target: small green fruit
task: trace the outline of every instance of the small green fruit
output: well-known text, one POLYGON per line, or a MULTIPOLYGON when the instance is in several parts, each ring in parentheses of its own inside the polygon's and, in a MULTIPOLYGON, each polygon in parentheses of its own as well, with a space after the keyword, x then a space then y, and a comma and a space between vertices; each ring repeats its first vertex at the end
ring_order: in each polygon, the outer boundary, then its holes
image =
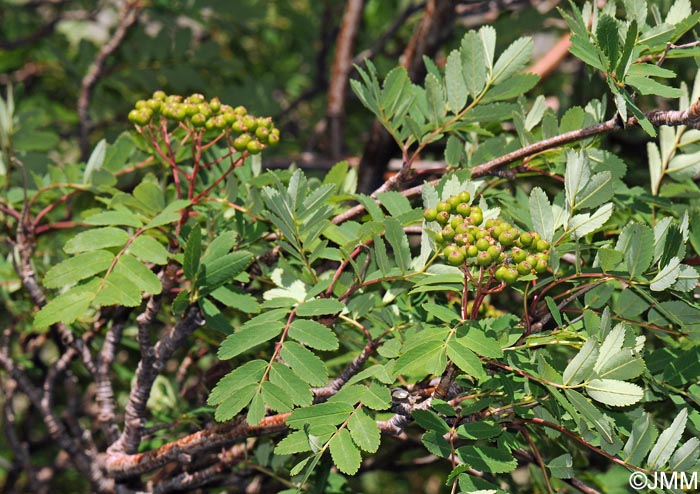
POLYGON ((477 240, 475 244, 478 250, 481 251, 487 251, 487 250, 490 246, 490 244, 486 238, 481 238, 477 240))
POLYGON ((472 210, 471 206, 465 202, 463 202, 458 204, 456 208, 457 213, 463 216, 463 217, 467 217, 471 214, 471 210, 472 210))
POLYGON ((252 140, 247 144, 246 148, 248 152, 252 155, 258 154, 262 151, 263 147, 263 146, 259 141, 255 140, 252 140))
POLYGON ((233 146, 235 150, 241 152, 247 149, 247 145, 251 140, 251 135, 244 133, 237 137, 233 142, 233 146))
POLYGON ((467 191, 462 191, 458 196, 459 199, 461 203, 469 203, 471 199, 470 193, 467 191))
POLYGON ((438 206, 438 212, 436 220, 439 224, 443 226, 447 224, 450 218, 450 216, 449 212, 445 211, 440 211, 438 206))
POLYGON ((525 232, 520 235, 520 242, 522 246, 526 248, 530 246, 532 244, 533 238, 531 234, 527 232, 525 232))
POLYGON ((489 266, 492 262, 493 260, 491 255, 486 251, 482 251, 477 254, 476 259, 476 263, 480 266, 484 267, 489 266))
POLYGON ((453 266, 458 266, 462 264, 464 262, 465 258, 464 254, 459 250, 455 250, 450 253, 447 257, 447 263, 453 266))
POLYGON ((519 263, 518 263, 516 267, 518 274, 523 275, 525 275, 530 274, 533 268, 531 264, 527 261, 523 261, 519 263))
POLYGON ((424 211, 423 216, 426 221, 435 221, 437 217, 438 211, 434 208, 429 208, 424 211))
POLYGON ((448 203, 443 201, 438 203, 436 208, 439 214, 441 212, 446 212, 450 213, 451 209, 451 207, 448 203))

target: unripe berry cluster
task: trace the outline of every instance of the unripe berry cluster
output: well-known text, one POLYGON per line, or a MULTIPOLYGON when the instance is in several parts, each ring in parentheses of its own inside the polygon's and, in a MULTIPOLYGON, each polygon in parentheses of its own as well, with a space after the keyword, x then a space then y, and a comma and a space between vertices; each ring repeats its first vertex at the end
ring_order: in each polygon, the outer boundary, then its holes
POLYGON ((224 133, 230 134, 233 139, 233 147, 238 151, 247 151, 251 154, 256 154, 262 151, 265 147, 276 145, 280 138, 280 131, 274 126, 271 118, 257 117, 250 115, 244 106, 233 107, 221 103, 217 97, 207 101, 203 95, 195 93, 184 98, 180 95, 167 95, 162 91, 156 91, 150 99, 137 101, 134 109, 129 112, 128 117, 131 122, 141 127, 160 122, 164 119, 180 123, 190 128, 205 131, 212 131, 217 134, 224 133))
POLYGON ((524 232, 505 221, 498 219, 491 219, 484 222, 481 208, 469 204, 471 198, 467 191, 450 197, 445 201, 438 203, 436 208, 429 208, 424 211, 424 220, 429 221, 436 221, 442 228, 436 233, 435 240, 448 264, 455 266, 478 267, 490 270, 496 279, 510 285, 516 282, 520 276, 544 273, 548 267, 550 245, 535 232, 524 232))

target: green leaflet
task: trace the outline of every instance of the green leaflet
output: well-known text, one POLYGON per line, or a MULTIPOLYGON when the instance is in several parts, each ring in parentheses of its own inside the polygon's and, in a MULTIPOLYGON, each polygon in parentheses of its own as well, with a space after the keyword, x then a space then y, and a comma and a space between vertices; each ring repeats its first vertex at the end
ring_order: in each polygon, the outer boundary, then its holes
POLYGON ((292 323, 289 330, 289 336, 299 342, 314 349, 327 351, 336 350, 339 346, 338 338, 334 332, 326 326, 315 321, 306 319, 295 319, 292 323))
POLYGON ((310 317, 340 313, 345 307, 343 303, 335 299, 315 299, 309 301, 303 302, 297 306, 296 314, 301 317, 310 317))
POLYGON ((325 385, 328 378, 327 370, 322 360, 311 351, 294 342, 287 341, 284 344, 280 353, 280 357, 286 362, 299 377, 310 385, 315 386, 321 386, 325 385))
POLYGON ((359 449, 353 441, 350 432, 346 429, 340 429, 336 435, 330 440, 330 450, 333 461, 340 471, 353 476, 359 469, 361 462, 361 457, 359 449))
POLYGON ((77 255, 65 260, 51 268, 46 274, 43 280, 43 284, 48 288, 59 288, 71 285, 77 282, 95 275, 107 270, 111 264, 115 256, 111 252, 104 250, 96 250, 77 255))
POLYGON ((597 338, 591 337, 586 341, 577 354, 569 363, 563 373, 563 384, 568 385, 575 385, 580 383, 588 378, 592 374, 594 366, 597 360, 599 352, 597 338))
POLYGON ((688 416, 687 409, 683 408, 680 412, 674 419, 671 425, 660 434, 657 441, 651 450, 647 459, 647 467, 650 469, 660 469, 665 466, 671 457, 684 432, 688 416))
POLYGON ((634 421, 630 435, 624 447, 624 460, 634 465, 641 466, 642 461, 647 455, 658 435, 658 431, 656 427, 653 423, 651 417, 648 413, 644 413, 638 419, 634 421))
POLYGON ((78 234, 69 240, 64 247, 64 251, 70 254, 74 254, 82 252, 91 251, 112 247, 123 247, 131 236, 125 231, 119 228, 113 227, 105 227, 87 230, 78 234))
POLYGON ((248 324, 239 331, 228 336, 222 343, 218 352, 218 357, 223 360, 230 359, 272 339, 278 336, 281 332, 284 326, 283 321, 266 321, 256 324, 248 324))
POLYGON ((192 281, 194 281, 199 268, 201 253, 201 243, 202 239, 201 234, 201 229, 195 226, 190 233, 185 248, 183 258, 183 271, 186 278, 192 281))
POLYGON ((618 407, 631 405, 641 400, 643 396, 643 390, 640 386, 627 382, 611 379, 594 379, 586 384, 586 390, 589 396, 597 401, 610 406, 616 406, 618 407))
POLYGON ((369 453, 375 453, 379 447, 381 439, 381 434, 376 422, 364 409, 358 409, 352 415, 348 423, 348 428, 354 443, 361 449, 369 453))
POLYGON ((58 322, 69 324, 76 320, 84 314, 90 306, 95 297, 96 290, 98 289, 100 280, 94 279, 83 285, 76 286, 52 299, 35 315, 34 324, 37 328, 46 328, 58 322))

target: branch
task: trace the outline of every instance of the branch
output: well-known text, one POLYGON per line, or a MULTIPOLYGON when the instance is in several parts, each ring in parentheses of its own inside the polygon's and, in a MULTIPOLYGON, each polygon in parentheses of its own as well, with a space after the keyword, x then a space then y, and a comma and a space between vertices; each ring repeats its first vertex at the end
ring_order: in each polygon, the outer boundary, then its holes
POLYGON ((146 340, 150 331, 150 327, 157 314, 157 310, 153 305, 161 306, 151 298, 145 312, 137 318, 139 341, 142 351, 142 356, 136 371, 136 379, 130 393, 129 400, 125 410, 125 428, 118 440, 109 447, 109 451, 133 453, 137 450, 141 440, 142 428, 145 421, 147 403, 154 381, 160 373, 166 362, 193 332, 204 324, 204 320, 198 306, 191 307, 177 325, 164 335, 155 346, 150 346, 146 340))
POLYGON ((181 439, 167 444, 155 450, 131 455, 109 450, 103 457, 101 462, 109 474, 119 479, 152 471, 170 462, 194 457, 199 454, 229 446, 244 439, 284 431, 288 428, 285 422, 290 413, 285 413, 266 417, 257 425, 251 426, 243 419, 236 422, 223 424, 191 434, 181 439))
POLYGON ((81 89, 77 107, 80 123, 80 143, 82 158, 87 161, 89 154, 89 143, 88 136, 91 125, 89 110, 91 96, 98 81, 102 76, 104 71, 106 59, 115 52, 125 37, 128 31, 135 22, 142 7, 139 0, 129 0, 124 5, 121 11, 119 24, 113 36, 100 50, 81 82, 81 89))
MULTIPOLYGON (((513 174, 498 170, 508 165, 520 160, 569 143, 639 125, 638 120, 633 117, 628 119, 624 126, 617 116, 609 120, 586 128, 569 132, 531 144, 520 149, 471 168, 472 178, 479 178, 489 175, 503 175, 509 177, 513 174)), ((683 111, 652 111, 645 114, 646 118, 656 127, 663 125, 670 126, 687 126, 695 129, 700 128, 700 99, 688 109, 683 111)), ((365 212, 365 207, 359 204, 337 215, 332 219, 332 223, 339 224, 357 217, 365 212)), ((424 185, 420 185, 402 191, 403 196, 410 197, 420 195, 424 185)), ((435 186, 440 179, 425 182, 435 186)), ((381 187, 386 189, 386 184, 381 187)))
POLYGON ((317 399, 327 397, 335 394, 355 375, 361 370, 363 366, 369 358, 382 343, 378 340, 372 340, 367 343, 358 356, 354 358, 352 362, 344 369, 338 377, 325 387, 313 389, 312 392, 317 399))
POLYGON ((328 123, 331 157, 337 159, 341 156, 343 137, 343 121, 349 74, 352 69, 352 52, 362 20, 362 15, 365 4, 364 0, 347 0, 340 31, 337 38, 336 48, 328 94, 328 102, 326 116, 328 123))

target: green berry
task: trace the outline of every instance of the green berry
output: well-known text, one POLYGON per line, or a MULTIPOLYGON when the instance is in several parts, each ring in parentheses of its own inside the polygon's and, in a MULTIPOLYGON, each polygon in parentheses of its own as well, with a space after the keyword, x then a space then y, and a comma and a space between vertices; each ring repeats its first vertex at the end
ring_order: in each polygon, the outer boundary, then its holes
POLYGON ((550 243, 544 240, 538 240, 535 247, 538 252, 543 252, 550 248, 550 243))
POLYGON ((271 146, 275 146, 279 143, 280 139, 279 133, 275 134, 276 133, 271 133, 269 134, 267 143, 271 146))
POLYGON ((469 245, 466 250, 468 258, 469 257, 475 257, 477 256, 479 252, 476 246, 474 245, 469 245))
POLYGON ((450 224, 450 226, 455 229, 464 222, 464 218, 460 215, 459 214, 451 217, 450 224))
POLYGON ((458 196, 450 196, 446 201, 450 206, 451 207, 451 211, 455 212, 457 208, 461 201, 460 200, 458 196))
POLYGON ((265 143, 267 142, 270 134, 269 129, 265 127, 258 126, 255 132, 256 137, 262 142, 265 143))
POLYGON ((503 275, 503 280, 507 285, 511 285, 515 283, 518 279, 519 275, 516 269, 512 268, 506 268, 506 270, 504 274, 503 275))
POLYGON ((518 274, 523 275, 525 275, 530 274, 533 268, 531 264, 527 261, 523 261, 519 263, 518 263, 516 267, 518 274))
POLYGON ((221 109, 221 103, 218 97, 216 97, 209 101, 209 107, 213 113, 219 113, 221 109))
POLYGON ((436 208, 439 214, 441 212, 446 212, 450 213, 451 209, 451 207, 448 203, 443 201, 438 203, 436 208))
POLYGON ((532 244, 533 238, 531 234, 527 232, 525 232, 521 234, 519 239, 522 246, 526 248, 530 246, 532 244))
POLYGON ((502 246, 507 248, 512 246, 515 242, 515 238, 509 230, 508 230, 501 232, 498 237, 498 241, 502 246))
POLYGON ((435 221, 437 217, 438 211, 434 208, 429 208, 424 211, 424 212, 423 216, 426 221, 435 221))
POLYGON ((467 191, 462 191, 458 196, 459 199, 461 203, 469 203, 471 199, 470 193, 467 191))
POLYGON ((248 132, 253 133, 254 133, 257 128, 257 122, 255 118, 249 115, 245 115, 242 119, 243 124, 248 132))
POLYGON ((461 265, 464 261, 465 260, 465 256, 461 251, 457 249, 458 250, 452 251, 447 257, 447 263, 453 266, 457 266, 461 265))
POLYGON ((154 92, 152 96, 153 98, 161 101, 165 101, 166 97, 166 96, 165 92, 161 90, 158 90, 154 92))
POLYGON ((257 154, 261 152, 263 148, 263 146, 259 141, 255 140, 252 140, 247 144, 246 148, 249 153, 253 155, 257 154))
POLYGON ((206 125, 207 117, 201 113, 197 113, 191 117, 191 122, 194 127, 199 128, 203 127, 206 125))
POLYGON ((247 145, 251 140, 251 135, 244 133, 237 137, 233 142, 233 146, 235 150, 241 152, 247 149, 247 145))
POLYGON ((129 120, 133 123, 142 126, 147 125, 150 121, 152 117, 152 113, 149 108, 143 107, 145 108, 131 110, 128 115, 129 120))
POLYGON ((439 224, 443 226, 447 224, 450 218, 450 216, 449 212, 445 211, 440 211, 439 208, 439 203, 438 206, 438 212, 436 220, 439 224))
POLYGON ((534 267, 535 272, 539 274, 543 273, 547 271, 548 266, 547 262, 542 259, 538 259, 538 260, 534 267))
POLYGON ((481 238, 477 240, 475 244, 478 250, 481 251, 487 251, 487 250, 490 246, 490 244, 486 238, 481 238))
POLYGON ((516 247, 514 247, 511 252, 512 258, 515 263, 519 263, 525 260, 527 256, 527 252, 526 251, 516 247))
POLYGON ((470 219, 472 223, 473 224, 477 226, 481 225, 483 221, 483 214, 480 209, 481 208, 473 207, 469 216, 470 219))
POLYGON ((457 213, 465 217, 469 216, 471 212, 471 207, 468 203, 464 202, 460 203, 459 203, 456 209, 457 213))
POLYGON ((454 236, 454 241, 457 245, 464 246, 468 244, 467 237, 467 235, 463 233, 456 233, 454 236))
POLYGON ((494 274, 495 278, 500 281, 505 281, 505 277, 508 270, 508 268, 502 265, 496 269, 496 270, 494 274))
POLYGON ((491 255, 486 251, 482 251, 477 254, 476 259, 476 263, 480 266, 484 267, 489 266, 492 262, 493 260, 491 255))
POLYGON ((486 250, 489 254, 494 260, 498 259, 501 253, 501 249, 497 246, 495 245, 491 245, 486 250))
POLYGON ((451 241, 453 240, 455 236, 455 232, 453 228, 452 227, 448 225, 443 228, 442 232, 443 238, 447 241, 451 241))

